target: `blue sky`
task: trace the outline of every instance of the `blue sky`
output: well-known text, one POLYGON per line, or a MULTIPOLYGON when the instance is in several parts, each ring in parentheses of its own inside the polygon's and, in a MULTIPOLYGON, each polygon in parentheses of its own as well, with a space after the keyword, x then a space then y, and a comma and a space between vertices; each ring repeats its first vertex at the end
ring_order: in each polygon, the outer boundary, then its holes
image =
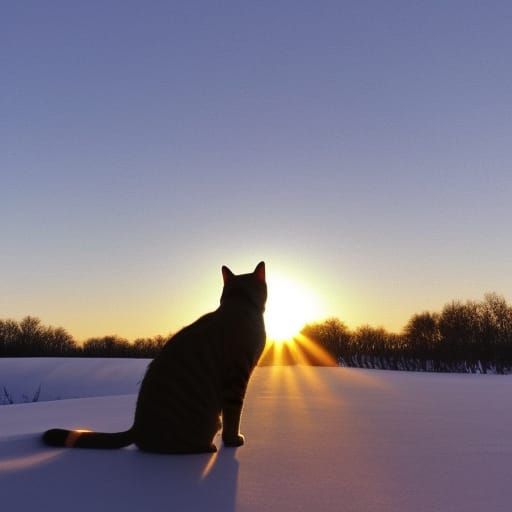
POLYGON ((0 174, 0 274, 2 282, 0 317, 40 316, 45 322, 63 326, 79 337, 115 332, 129 337, 173 330, 216 306, 220 289, 220 264, 230 264, 235 272, 249 271, 263 258, 271 272, 299 281, 318 296, 326 315, 336 315, 352 326, 368 323, 399 330, 413 312, 439 308, 452 298, 479 298, 488 290, 511 296, 512 243, 509 236, 512 184, 512 5, 508 2, 379 2, 375 1, 333 2, 44 2, 26 1, 2 5, 0 20, 0 174))

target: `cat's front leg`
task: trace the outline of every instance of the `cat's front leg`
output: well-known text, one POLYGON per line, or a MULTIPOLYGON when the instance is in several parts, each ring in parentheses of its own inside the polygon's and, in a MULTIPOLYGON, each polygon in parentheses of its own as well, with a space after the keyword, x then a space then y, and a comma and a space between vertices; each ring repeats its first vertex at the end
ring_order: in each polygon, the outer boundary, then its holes
POLYGON ((242 406, 234 405, 230 405, 223 408, 223 420, 222 439, 225 446, 232 447, 240 446, 244 444, 244 436, 239 431, 240 421, 242 409, 242 406))

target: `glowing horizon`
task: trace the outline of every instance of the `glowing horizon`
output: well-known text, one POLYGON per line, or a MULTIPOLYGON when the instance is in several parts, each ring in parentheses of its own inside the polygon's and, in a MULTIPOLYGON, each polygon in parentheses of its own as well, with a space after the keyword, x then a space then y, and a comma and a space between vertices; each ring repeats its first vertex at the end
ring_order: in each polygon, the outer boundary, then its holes
POLYGON ((259 362, 259 366, 292 365, 305 365, 336 366, 337 362, 334 359, 327 351, 305 335, 300 333, 290 339, 279 341, 281 342, 268 341, 259 362))
POLYGON ((274 273, 271 273, 267 283, 269 291, 269 296, 265 313, 265 322, 268 340, 278 343, 283 343, 299 333, 301 329, 306 323, 314 321, 324 315, 324 311, 320 305, 320 301, 311 290, 307 289, 302 283, 287 276, 274 273))
MULTIPOLYGON (((74 313, 66 320, 69 304, 64 304, 62 308, 49 314, 36 310, 30 310, 14 315, 3 315, 2 320, 10 318, 19 321, 26 316, 38 317, 44 325, 65 328, 79 344, 90 338, 116 335, 131 342, 138 338, 148 338, 159 335, 164 336, 174 333, 196 320, 204 314, 216 309, 221 291, 220 277, 210 271, 211 280, 198 280, 189 287, 189 292, 180 303, 181 321, 177 319, 170 319, 168 299, 164 299, 158 304, 137 315, 131 315, 127 312, 119 311, 119 303, 113 303, 98 312, 93 321, 88 310, 83 315, 74 313), (199 290, 201 294, 201 300, 193 300, 199 290)), ((293 341, 307 323, 320 323, 329 318, 335 318, 341 321, 352 331, 361 326, 382 327, 391 333, 400 333, 412 315, 426 311, 440 312, 443 306, 453 300, 481 300, 484 294, 478 295, 448 297, 438 303, 420 305, 415 309, 408 307, 407 315, 403 314, 396 323, 392 324, 381 321, 371 321, 371 317, 355 311, 355 306, 346 298, 338 302, 341 306, 336 309, 336 303, 332 302, 323 308, 327 302, 322 300, 299 281, 295 283, 288 277, 276 277, 271 276, 269 280, 269 301, 270 307, 265 314, 267 342, 281 344, 293 341), (315 303, 315 308, 306 308, 309 313, 314 309, 317 314, 305 314, 303 318, 299 315, 293 315, 294 309, 286 308, 290 290, 301 291, 292 296, 295 303, 302 306, 315 303), (274 282, 281 282, 280 291, 271 299, 273 295, 272 286, 274 282)), ((291 273, 280 270, 275 276, 291 275, 291 273)), ((364 313, 370 312, 371 297, 364 313)))
POLYGON ((508 64, 512 37, 509 2, 469 3, 404 2, 392 9, 384 2, 328 2, 319 10, 290 2, 248 2, 242 7, 229 3, 150 2, 143 10, 129 3, 84 2, 72 9, 29 0, 5 3, 2 10, 2 109, 0 167, 1 317, 19 319, 27 315, 38 316, 45 325, 62 326, 78 340, 112 334, 131 339, 175 332, 218 306, 221 287, 220 266, 227 265, 236 273, 250 272, 261 259, 267 263, 270 302, 281 291, 271 285, 274 274, 297 283, 320 304, 318 311, 303 304, 276 312, 269 303, 268 336, 287 337, 300 323, 335 316, 352 328, 367 324, 399 333, 413 314, 426 310, 437 311, 453 299, 479 299, 488 291, 512 299, 511 238, 506 235, 512 215, 512 147, 506 135, 512 132, 512 118, 507 109, 512 68, 508 64), (303 308, 304 319, 292 311, 303 308))

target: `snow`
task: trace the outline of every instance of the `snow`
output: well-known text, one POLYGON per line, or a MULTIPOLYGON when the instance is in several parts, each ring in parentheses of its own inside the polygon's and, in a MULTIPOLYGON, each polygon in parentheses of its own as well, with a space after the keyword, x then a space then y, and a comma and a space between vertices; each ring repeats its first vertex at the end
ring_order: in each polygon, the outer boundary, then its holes
POLYGON ((0 358, 0 403, 5 402, 4 387, 15 403, 31 401, 41 385, 39 401, 136 393, 150 359, 102 358, 0 358))
POLYGON ((429 374, 337 368, 287 367, 257 367, 250 384, 242 424, 247 444, 237 449, 220 448, 217 454, 175 456, 147 454, 132 448, 111 451, 45 448, 39 441, 40 433, 50 427, 78 427, 112 431, 130 427, 136 395, 132 394, 1 406, 0 411, 0 481, 2 510, 103 511, 111 510, 136 511, 303 511, 456 512, 509 511, 511 506, 510 463, 512 455, 512 378, 499 376, 429 374))

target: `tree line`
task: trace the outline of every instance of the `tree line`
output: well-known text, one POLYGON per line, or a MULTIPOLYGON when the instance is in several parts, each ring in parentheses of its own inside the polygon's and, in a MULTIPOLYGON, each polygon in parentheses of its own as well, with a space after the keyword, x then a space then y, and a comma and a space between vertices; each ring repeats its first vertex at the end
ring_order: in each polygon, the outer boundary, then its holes
POLYGON ((307 337, 327 352, 338 365, 352 367, 420 371, 481 373, 512 373, 512 308, 503 297, 491 292, 481 301, 453 301, 445 305, 440 313, 427 311, 411 316, 401 334, 391 333, 382 328, 363 326, 352 331, 339 319, 334 318, 318 323, 307 325, 302 329, 302 335, 307 337))
MULTIPOLYGON (((352 367, 419 371, 501 373, 512 373, 512 308, 502 296, 490 292, 482 301, 453 301, 445 305, 440 312, 425 311, 412 316, 401 333, 394 333, 367 325, 351 330, 339 319, 331 318, 321 322, 305 325, 296 341, 297 347, 301 344, 300 338, 309 340, 316 346, 329 355, 333 364, 352 367)), ((79 357, 129 357, 154 358, 171 336, 156 336, 148 338, 139 338, 131 342, 116 335, 91 338, 80 344, 62 327, 45 327, 37 317, 27 316, 18 322, 14 320, 0 320, 0 357, 56 356, 79 357)), ((285 347, 280 364, 295 364, 293 342, 285 347)), ((326 364, 324 359, 306 351, 300 362, 312 364, 326 364)), ((272 364, 272 350, 263 359, 263 364, 272 364)))
POLYGON ((114 335, 90 338, 80 345, 66 330, 61 327, 44 326, 38 317, 27 316, 18 322, 12 319, 0 320, 0 357, 58 357, 62 356, 71 357, 117 357, 152 358, 156 356, 170 337, 159 336, 145 338, 138 338, 131 342, 124 338, 114 335))

